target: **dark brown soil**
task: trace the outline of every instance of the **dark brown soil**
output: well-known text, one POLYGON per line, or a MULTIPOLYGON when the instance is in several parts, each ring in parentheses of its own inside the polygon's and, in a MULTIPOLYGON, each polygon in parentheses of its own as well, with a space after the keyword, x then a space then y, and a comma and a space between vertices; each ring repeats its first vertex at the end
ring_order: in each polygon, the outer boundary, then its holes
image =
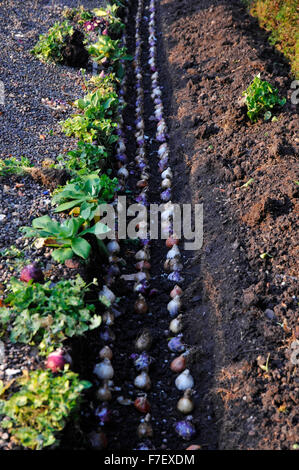
POLYGON ((292 79, 288 65, 267 42, 267 36, 247 14, 240 1, 204 1, 165 0, 161 2, 160 14, 163 36, 164 56, 161 61, 163 68, 163 83, 168 94, 169 127, 173 159, 172 166, 180 176, 177 181, 177 201, 204 204, 204 246, 185 267, 193 281, 185 293, 188 315, 186 339, 201 349, 201 355, 192 370, 202 397, 197 411, 200 433, 197 442, 205 448, 234 449, 292 449, 298 440, 298 368, 290 360, 290 345, 298 336, 298 186, 298 110, 290 101, 292 79), (240 100, 241 95, 258 72, 267 80, 279 88, 281 95, 287 96, 287 104, 277 114, 278 122, 250 124, 240 100), (217 430, 214 444, 208 439, 213 423, 217 430), (202 295, 202 303, 189 301, 197 294, 202 295), (268 373, 258 366, 265 365, 269 354, 268 373), (208 405, 212 419, 208 422, 205 416, 208 405), (241 186, 251 179, 255 180, 247 187, 241 186), (271 255, 262 259, 263 252, 271 255))

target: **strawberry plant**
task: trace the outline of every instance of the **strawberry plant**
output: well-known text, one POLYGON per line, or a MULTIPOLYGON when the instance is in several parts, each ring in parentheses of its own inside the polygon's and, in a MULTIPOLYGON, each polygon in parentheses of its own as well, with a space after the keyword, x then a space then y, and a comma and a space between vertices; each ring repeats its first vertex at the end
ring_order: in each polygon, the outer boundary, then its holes
POLYGON ((254 79, 247 89, 242 93, 245 97, 245 101, 248 109, 247 114, 249 118, 254 123, 262 113, 264 113, 264 117, 269 120, 269 111, 273 109, 276 105, 283 106, 286 102, 286 98, 279 98, 278 90, 266 81, 261 80, 259 73, 254 79))
POLYGON ((13 343, 18 342, 39 346, 41 352, 47 353, 60 345, 66 338, 84 334, 87 330, 97 328, 101 323, 101 317, 94 314, 95 308, 93 304, 85 304, 84 297, 88 286, 79 275, 73 280, 62 280, 54 284, 50 280, 44 284, 30 282, 26 284, 12 277, 9 287, 10 291, 5 300, 5 306, 0 308, 0 323, 3 335, 9 327, 10 339, 13 343))
POLYGON ((54 219, 52 219, 47 215, 37 218, 32 221, 32 227, 22 227, 20 230, 25 233, 25 237, 35 237, 45 239, 44 245, 56 248, 52 251, 52 256, 55 261, 62 263, 76 255, 84 259, 89 257, 91 250, 91 244, 83 237, 88 234, 101 235, 111 230, 105 225, 99 222, 88 228, 85 220, 81 217, 73 217, 61 223, 54 219))
POLYGON ((71 415, 75 417, 78 411, 79 405, 82 400, 82 392, 92 385, 87 381, 79 380, 78 374, 71 371, 66 366, 62 375, 54 375, 51 371, 38 370, 30 372, 24 370, 23 375, 15 380, 12 387, 7 387, 0 380, 0 396, 5 396, 0 401, 0 414, 5 416, 1 423, 1 428, 6 428, 13 437, 16 442, 27 448, 34 450, 40 450, 55 443, 58 439, 57 435, 65 426, 71 415))
POLYGON ((84 220, 90 221, 94 218, 99 205, 107 202, 113 198, 118 182, 116 178, 111 179, 105 174, 99 176, 96 174, 91 174, 89 175, 81 176, 74 182, 72 182, 56 192, 53 197, 52 203, 59 206, 55 210, 55 212, 60 212, 76 208, 84 220))
POLYGON ((32 166, 29 159, 25 157, 21 157, 20 161, 13 157, 12 157, 8 159, 0 160, 0 177, 9 175, 13 174, 17 175, 21 175, 25 173, 29 170, 32 166))

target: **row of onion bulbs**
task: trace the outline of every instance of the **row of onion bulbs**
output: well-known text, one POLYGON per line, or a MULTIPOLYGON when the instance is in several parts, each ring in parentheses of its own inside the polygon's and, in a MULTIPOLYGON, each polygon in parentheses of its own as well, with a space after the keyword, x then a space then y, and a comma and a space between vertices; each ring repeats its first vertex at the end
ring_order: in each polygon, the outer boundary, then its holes
POLYGON ((173 225, 171 221, 173 214, 173 207, 171 203, 173 180, 173 173, 169 163, 169 146, 167 142, 167 126, 164 117, 164 111, 162 99, 162 90, 158 83, 159 75, 157 69, 157 47, 156 43, 157 39, 156 30, 156 0, 150 0, 150 20, 148 24, 149 33, 148 37, 149 49, 149 58, 148 63, 150 67, 152 88, 151 97, 154 103, 154 112, 157 122, 156 137, 156 141, 160 143, 158 151, 159 162, 158 167, 161 174, 161 192, 160 197, 162 202, 166 203, 162 216, 161 230, 162 236, 168 235, 166 242, 166 246, 168 250, 164 266, 164 270, 168 273, 168 280, 176 282, 176 284, 170 293, 170 300, 167 306, 168 313, 172 319, 169 326, 169 330, 175 335, 168 343, 168 347, 171 352, 179 354, 171 363, 170 367, 172 371, 179 374, 175 380, 175 385, 177 389, 183 392, 183 396, 179 400, 177 404, 177 410, 184 415, 186 415, 186 418, 175 423, 175 432, 184 440, 190 440, 195 436, 196 432, 195 427, 192 421, 193 418, 191 414, 194 408, 194 403, 192 399, 194 380, 187 366, 187 361, 188 352, 183 342, 182 326, 182 314, 180 313, 182 306, 182 302, 181 298, 184 293, 179 285, 185 280, 180 273, 183 268, 181 261, 181 254, 178 246, 179 240, 173 232, 173 225))
MULTIPOLYGON (((96 393, 96 402, 101 404, 95 410, 95 415, 99 428, 89 434, 90 443, 94 449, 101 450, 107 447, 107 440, 106 436, 102 430, 104 425, 110 421, 111 417, 111 412, 109 408, 109 403, 112 399, 112 391, 117 391, 120 389, 114 386, 113 378, 114 376, 114 371, 112 363, 113 353, 111 347, 115 339, 115 335, 112 329, 115 319, 120 313, 115 307, 116 296, 112 289, 116 279, 120 275, 119 260, 118 255, 120 251, 120 246, 117 240, 110 240, 106 246, 109 253, 109 265, 107 274, 105 277, 105 283, 99 293, 99 299, 103 301, 107 305, 111 305, 105 312, 102 317, 103 326, 100 332, 100 338, 105 344, 99 352, 99 357, 100 361, 95 365, 93 372, 100 382, 100 385, 96 393)), ((127 83, 127 76, 124 59, 121 62, 124 68, 124 75, 121 82, 119 92, 119 120, 117 130, 118 139, 115 156, 118 168, 119 190, 124 189, 126 180, 128 177, 126 149, 124 133, 124 122, 122 112, 127 83)), ((123 34, 119 47, 126 46, 125 28, 123 34)), ((128 21, 128 6, 125 6, 124 24, 126 25, 128 21)), ((117 205, 117 199, 113 202, 117 205)))

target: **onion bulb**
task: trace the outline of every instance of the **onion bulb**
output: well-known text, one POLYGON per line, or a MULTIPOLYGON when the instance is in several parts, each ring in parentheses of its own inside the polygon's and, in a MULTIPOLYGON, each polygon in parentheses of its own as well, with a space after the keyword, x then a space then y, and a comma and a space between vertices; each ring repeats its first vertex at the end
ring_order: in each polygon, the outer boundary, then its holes
POLYGON ((62 348, 57 350, 49 354, 47 358, 46 364, 46 368, 51 369, 52 372, 58 372, 59 370, 63 370, 66 364, 71 362, 71 360, 70 356, 65 354, 62 348))
POLYGON ((186 367, 186 360, 184 355, 180 355, 173 360, 170 365, 170 369, 174 372, 179 373, 183 371, 186 367))

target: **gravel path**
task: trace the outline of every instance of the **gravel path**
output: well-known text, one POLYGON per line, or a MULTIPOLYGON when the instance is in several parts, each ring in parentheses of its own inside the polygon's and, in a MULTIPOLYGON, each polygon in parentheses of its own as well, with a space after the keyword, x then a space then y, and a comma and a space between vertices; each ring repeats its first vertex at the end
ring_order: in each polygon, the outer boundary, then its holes
MULTIPOLYGON (((72 149, 76 144, 76 140, 65 136, 60 129, 59 122, 72 113, 72 108, 68 103, 84 95, 81 85, 80 72, 69 67, 42 63, 30 53, 40 34, 45 33, 55 22, 61 20, 61 12, 65 6, 74 7, 82 4, 89 9, 101 5, 102 1, 64 0, 60 1, 30 0, 23 2, 11 0, 0 0, 0 81, 4 83, 5 101, 0 107, 0 159, 27 157, 34 166, 41 166, 44 159, 55 159, 58 154, 67 149, 72 149), (64 109, 58 110, 45 103, 47 99, 60 100, 65 103, 64 109)), ((31 219, 50 212, 50 191, 36 182, 30 177, 11 176, 0 179, 0 297, 5 287, 5 282, 13 275, 18 275, 22 264, 28 259, 39 261, 52 280, 57 280, 62 277, 72 277, 78 272, 53 263, 50 254, 50 250, 38 249, 30 246, 31 242, 23 238, 19 230, 20 226, 31 225, 31 219), (13 244, 20 251, 17 257, 4 256, 4 250, 10 248, 13 244)), ((36 369, 40 364, 40 359, 35 350, 26 345, 13 344, 9 342, 3 343, 0 339, 0 379, 8 380, 21 374, 22 369, 36 369)), ((7 450, 19 448, 9 439, 8 433, 0 428, 0 450, 7 450)))

